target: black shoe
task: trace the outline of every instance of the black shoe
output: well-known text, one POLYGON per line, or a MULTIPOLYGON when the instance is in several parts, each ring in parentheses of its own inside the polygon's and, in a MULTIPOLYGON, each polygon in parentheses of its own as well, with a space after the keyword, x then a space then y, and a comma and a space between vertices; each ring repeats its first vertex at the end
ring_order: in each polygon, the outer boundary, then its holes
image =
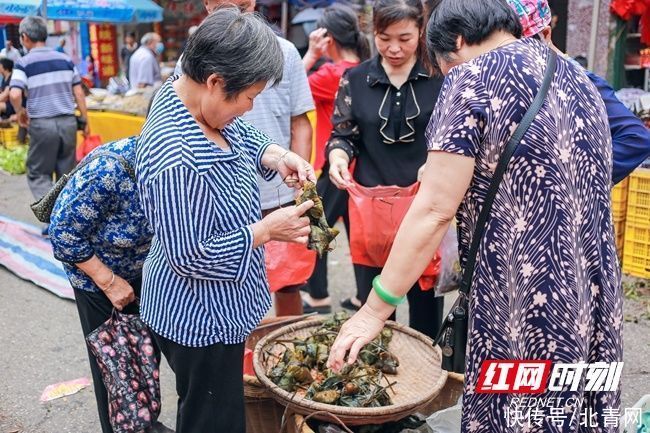
POLYGON ((361 307, 354 304, 351 297, 350 297, 343 299, 340 303, 340 305, 344 308, 349 310, 358 311, 361 307))
POLYGON ((315 312, 319 314, 330 314, 332 309, 330 305, 322 306, 312 306, 308 304, 304 299, 302 304, 303 308, 303 313, 306 314, 314 313, 315 312))

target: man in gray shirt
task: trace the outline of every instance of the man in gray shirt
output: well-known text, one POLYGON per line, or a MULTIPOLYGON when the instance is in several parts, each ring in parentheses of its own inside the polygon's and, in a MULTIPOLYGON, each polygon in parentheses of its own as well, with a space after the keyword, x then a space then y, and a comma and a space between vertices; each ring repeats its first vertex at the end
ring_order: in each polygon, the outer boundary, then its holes
MULTIPOLYGON (((306 160, 310 160, 312 148, 312 128, 306 113, 314 109, 314 105, 305 70, 300 56, 295 46, 285 39, 278 37, 285 59, 283 78, 276 86, 268 88, 255 98, 253 109, 244 115, 243 119, 265 133, 281 146, 296 153, 306 160)), ((280 207, 293 204, 295 191, 284 184, 283 180, 276 177, 274 181, 269 182, 259 177, 258 182, 260 188, 262 211, 264 215, 280 207)), ((302 314, 302 299, 299 292, 300 286, 292 285, 275 292, 276 316, 302 314)), ((231 4, 238 7, 243 11, 253 12, 255 7, 255 0, 205 0, 204 4, 208 13, 225 4, 231 4)), ((179 59, 175 72, 177 75, 182 73, 179 59)), ((270 244, 267 248, 267 254, 274 254, 270 244)), ((281 260, 294 260, 294 257, 280 257, 281 260)))
POLYGON ((132 89, 159 85, 162 81, 160 67, 157 56, 161 54, 164 49, 160 35, 156 33, 146 33, 141 40, 141 45, 131 56, 129 62, 129 74, 128 78, 132 89))

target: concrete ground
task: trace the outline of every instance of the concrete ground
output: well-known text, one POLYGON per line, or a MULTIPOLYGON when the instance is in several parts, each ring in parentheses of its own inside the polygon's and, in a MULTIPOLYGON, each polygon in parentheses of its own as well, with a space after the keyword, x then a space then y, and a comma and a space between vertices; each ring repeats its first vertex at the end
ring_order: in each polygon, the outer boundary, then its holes
MULTIPOLYGON (((99 433, 99 428, 92 386, 76 394, 47 403, 40 403, 39 398, 45 387, 51 384, 91 376, 75 305, 72 301, 63 300, 0 268, 0 433, 99 433)), ((625 366, 622 380, 623 392, 623 407, 630 407, 643 395, 650 392, 650 308, 647 303, 649 294, 638 289, 634 294, 630 288, 631 299, 626 301, 626 323, 624 328, 625 366)), ((0 214, 31 223, 37 223, 27 206, 32 200, 24 176, 10 176, 0 173, 0 214)), ((343 298, 351 295, 354 282, 346 242, 341 240, 336 251, 330 255, 330 282, 335 305, 343 298)), ((170 426, 174 426, 176 413, 173 375, 165 363, 160 374, 163 400, 161 421, 170 426)), ((398 320, 403 322, 407 317, 407 306, 398 310, 398 320)))

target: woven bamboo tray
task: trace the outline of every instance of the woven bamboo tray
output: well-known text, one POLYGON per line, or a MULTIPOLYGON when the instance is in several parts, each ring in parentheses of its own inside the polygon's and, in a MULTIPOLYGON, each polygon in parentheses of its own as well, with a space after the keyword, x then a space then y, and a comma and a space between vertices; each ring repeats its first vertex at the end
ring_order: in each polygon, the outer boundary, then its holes
MULTIPOLYGON (((428 417, 435 412, 454 406, 462 395, 463 389, 463 382, 464 378, 462 374, 454 373, 450 372, 443 388, 438 396, 430 403, 425 407, 421 408, 418 412, 428 417)), ((307 423, 304 417, 298 414, 290 414, 286 422, 286 433, 317 433, 307 423)), ((327 421, 334 424, 344 429, 347 427, 339 424, 333 419, 327 421)))
MULTIPOLYGON (((243 376, 245 401, 246 429, 246 433, 279 433, 285 408, 273 399, 267 388, 260 383, 257 377, 244 374, 243 376)), ((284 317, 264 319, 260 325, 252 331, 246 342, 246 348, 253 350, 260 339, 272 332, 290 323, 303 320, 305 316, 290 316, 284 317)))
POLYGON ((385 324, 393 330, 393 338, 388 349, 397 356, 400 362, 397 375, 386 376, 393 382, 398 382, 392 386, 393 391, 388 390, 394 405, 375 408, 353 408, 317 403, 281 389, 270 380, 266 373, 275 359, 265 353, 271 351, 280 354, 284 348, 273 342, 280 339, 306 338, 327 319, 321 318, 289 325, 271 333, 261 339, 256 346, 253 361, 255 372, 262 384, 267 387, 273 397, 281 404, 286 406, 293 412, 304 415, 310 415, 315 413, 314 418, 330 422, 332 418, 319 412, 325 412, 336 415, 347 425, 381 424, 398 420, 413 413, 426 406, 439 394, 447 379, 447 372, 441 369, 441 351, 428 337, 410 328, 390 321, 385 324))

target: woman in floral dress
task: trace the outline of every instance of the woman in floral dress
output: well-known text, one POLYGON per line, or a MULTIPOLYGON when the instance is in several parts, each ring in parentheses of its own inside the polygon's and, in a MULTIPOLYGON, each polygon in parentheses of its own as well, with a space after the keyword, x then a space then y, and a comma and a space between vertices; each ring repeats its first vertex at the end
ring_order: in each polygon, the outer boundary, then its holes
MULTIPOLYGON (((622 361, 620 272, 614 243, 610 198, 612 163, 611 142, 604 105, 591 81, 571 63, 559 58, 554 78, 544 105, 515 151, 495 199, 480 247, 470 297, 470 323, 463 404, 462 432, 530 432, 617 431, 613 423, 606 423, 605 416, 619 410, 620 390, 587 392, 584 379, 574 388, 564 386, 562 391, 546 391, 534 397, 562 399, 536 409, 532 417, 516 403, 517 395, 476 393, 476 385, 484 360, 549 360, 553 363, 608 363, 622 361), (525 418, 513 419, 518 410, 525 418)), ((379 279, 384 290, 397 298, 404 295, 428 263, 458 208, 461 259, 465 260, 479 213, 499 157, 538 92, 545 70, 549 48, 537 40, 521 39, 522 25, 504 0, 477 2, 473 0, 440 0, 434 8, 428 30, 428 44, 446 79, 428 129, 429 155, 421 188, 399 232, 393 250, 379 279)), ((376 335, 395 308, 374 290, 363 308, 343 328, 331 352, 330 367, 341 368, 347 350, 351 348, 348 363, 355 360, 360 347, 376 335)))

